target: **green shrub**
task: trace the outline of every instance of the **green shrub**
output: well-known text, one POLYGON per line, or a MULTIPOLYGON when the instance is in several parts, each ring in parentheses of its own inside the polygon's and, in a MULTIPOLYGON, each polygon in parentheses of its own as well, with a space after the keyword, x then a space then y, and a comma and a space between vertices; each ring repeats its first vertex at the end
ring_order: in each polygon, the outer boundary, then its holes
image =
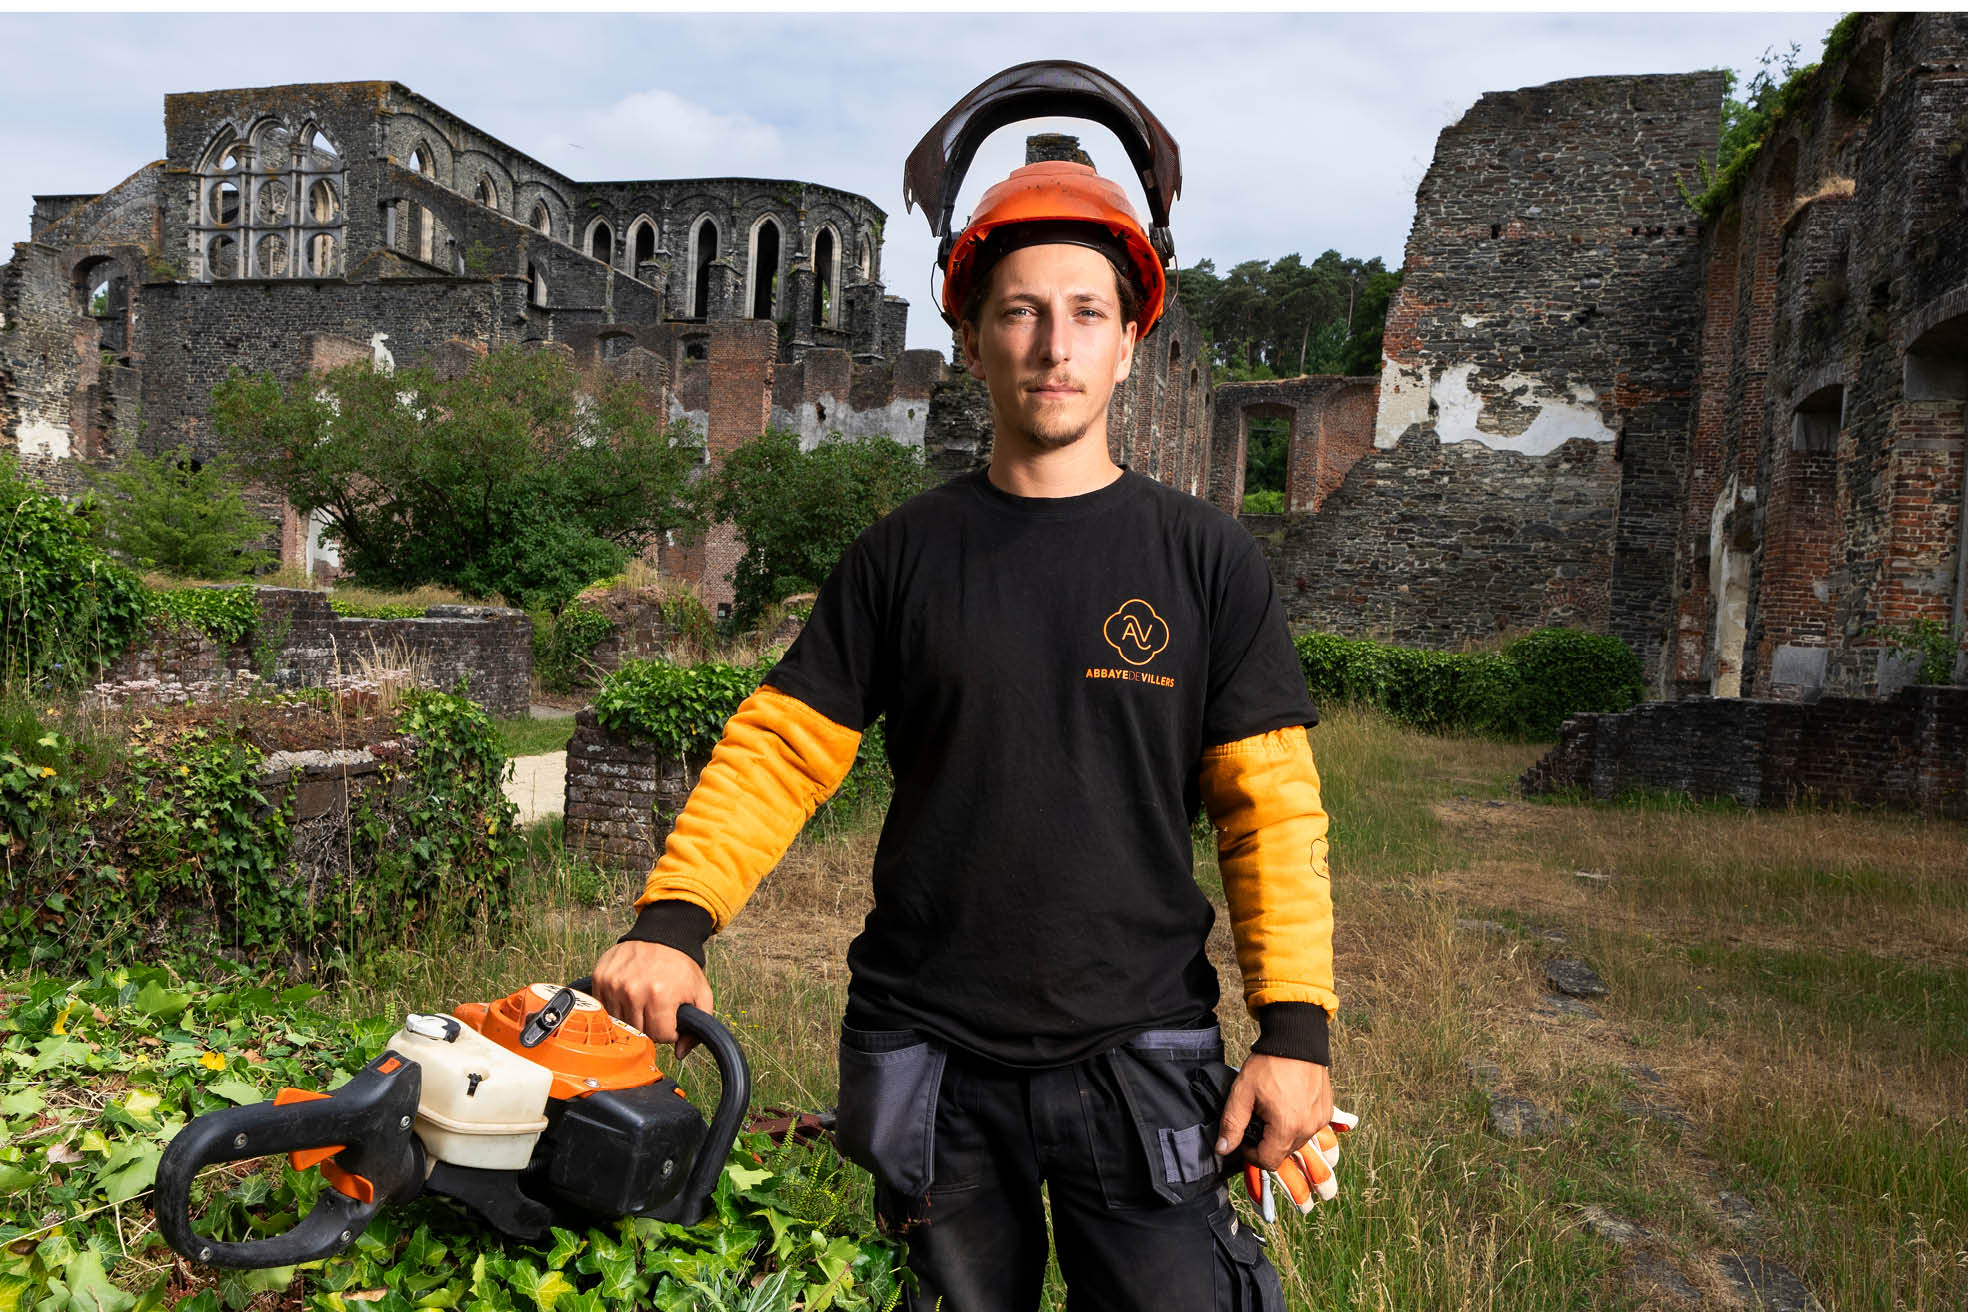
POLYGON ((1414 726, 1433 731, 1467 731, 1510 737, 1550 737, 1566 714, 1623 709, 1638 699, 1643 690, 1639 661, 1619 638, 1549 627, 1521 638, 1502 654, 1433 652, 1323 634, 1306 634, 1295 641, 1301 665, 1314 700, 1373 705, 1414 726))
POLYGON ((246 504, 241 494, 242 477, 225 461, 200 463, 182 447, 158 457, 130 451, 115 469, 89 472, 90 482, 99 495, 107 543, 127 559, 181 578, 232 578, 275 563, 274 556, 253 546, 268 537, 272 527, 263 515, 246 504))
POLYGON ((181 627, 198 630, 218 643, 228 646, 242 640, 256 629, 259 617, 256 589, 250 586, 213 588, 153 589, 148 595, 150 614, 181 627))
POLYGON ((1873 636, 1887 642, 1900 657, 1918 663, 1913 678, 1915 684, 1947 685, 1954 682, 1954 670, 1963 635, 1957 630, 1952 630, 1935 618, 1924 616, 1913 619, 1905 626, 1885 625, 1876 627, 1872 632, 1873 636))
POLYGON ((649 740, 661 753, 706 760, 720 738, 724 724, 747 696, 757 689, 766 671, 763 667, 709 663, 683 667, 660 660, 628 660, 605 680, 593 701, 598 723, 613 733, 649 740))
POLYGON ((295 850, 293 789, 280 782, 263 786, 263 755, 222 728, 193 727, 160 732, 140 719, 130 730, 137 742, 105 779, 91 780, 75 746, 53 730, 28 740, 34 726, 7 721, 8 740, 0 746, 0 961, 12 966, 100 958, 137 961, 169 952, 225 956, 306 970, 343 963, 380 945, 427 950, 463 931, 479 937, 502 924, 521 846, 501 784, 505 764, 484 711, 460 696, 419 692, 399 706, 396 729, 416 742, 407 757, 384 761, 379 786, 360 792, 329 850, 295 850))
POLYGON ((145 591, 136 574, 109 558, 101 544, 98 526, 84 508, 74 509, 20 480, 12 454, 0 452, 0 558, 8 563, 0 572, 0 677, 47 678, 70 687, 86 681, 103 665, 125 652, 139 632, 148 609, 145 591))
POLYGON ((578 600, 563 607, 558 614, 538 610, 528 613, 534 629, 533 670, 547 691, 562 693, 593 685, 596 670, 591 660, 594 652, 613 630, 612 622, 598 609, 578 600))
POLYGON ((1564 718, 1577 713, 1622 711, 1645 694, 1641 663, 1624 641, 1614 636, 1554 627, 1537 630, 1513 642, 1504 654, 1520 676, 1518 731, 1533 737, 1552 737, 1564 718))
POLYGON ((1282 514, 1284 507, 1283 492, 1276 490, 1261 490, 1246 493, 1243 500, 1242 513, 1250 515, 1282 514))

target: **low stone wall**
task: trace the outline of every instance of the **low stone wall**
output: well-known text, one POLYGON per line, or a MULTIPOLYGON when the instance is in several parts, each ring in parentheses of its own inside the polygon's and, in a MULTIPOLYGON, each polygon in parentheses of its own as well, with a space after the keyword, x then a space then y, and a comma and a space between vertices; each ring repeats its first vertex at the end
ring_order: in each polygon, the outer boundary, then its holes
POLYGON ((469 696, 494 716, 511 717, 528 713, 531 692, 532 628, 524 612, 503 607, 447 605, 429 607, 423 618, 384 620, 340 617, 330 607, 325 593, 302 589, 258 588, 259 625, 246 639, 227 648, 197 633, 154 631, 110 667, 102 681, 111 685, 148 681, 178 685, 180 695, 196 699, 247 674, 264 674, 277 688, 324 686, 337 676, 359 676, 364 662, 387 662, 399 649, 419 664, 428 661, 430 683, 445 689, 464 682, 469 696))
POLYGON ((1563 723, 1557 747, 1525 773, 1519 784, 1527 795, 1577 788, 1602 801, 1636 790, 1665 790, 1702 798, 1728 798, 1748 807, 1800 804, 1852 804, 1910 811, 1942 817, 1968 818, 1968 687, 1915 686, 1888 700, 1828 697, 1809 704, 1769 700, 1701 698, 1646 704, 1622 713, 1579 715, 1563 723))
POLYGON ((564 843, 568 848, 605 864, 644 869, 654 863, 696 779, 703 762, 692 763, 678 756, 661 754, 649 741, 616 735, 598 724, 592 707, 580 710, 567 752, 565 772, 564 843))

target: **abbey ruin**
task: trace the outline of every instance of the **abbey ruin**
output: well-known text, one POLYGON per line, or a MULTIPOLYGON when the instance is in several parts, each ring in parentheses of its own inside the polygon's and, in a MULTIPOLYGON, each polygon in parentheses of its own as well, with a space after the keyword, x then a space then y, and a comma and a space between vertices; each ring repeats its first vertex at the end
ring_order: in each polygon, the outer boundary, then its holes
MULTIPOLYGON (((1585 78, 1485 96, 1441 135, 1418 197, 1379 376, 1213 385, 1200 329, 1179 310, 1138 347, 1135 374, 1117 395, 1111 446, 1124 464, 1238 512, 1251 422, 1283 420, 1291 429, 1284 514, 1254 521, 1295 624, 1445 649, 1554 622, 1618 634, 1640 654, 1655 696, 1887 696, 1912 674, 1879 630, 1920 620, 1962 628, 1965 404, 1968 400, 1968 17, 1925 13, 1864 16, 1849 26, 1707 218, 1690 203, 1716 150, 1725 79, 1717 72, 1585 78)), ((457 367, 489 347, 528 342, 643 380, 669 412, 705 428, 711 459, 768 426, 919 442, 939 477, 988 459, 990 431, 984 392, 938 351, 904 350, 908 305, 884 290, 880 207, 819 183, 739 178, 583 183, 524 155, 396 84, 361 82, 168 96, 165 156, 100 195, 37 197, 32 234, 0 272, 0 433, 36 479, 72 490, 74 462, 212 441, 204 416, 209 389, 233 366, 290 377, 351 358, 457 367)), ((716 596, 736 547, 717 538, 665 559, 716 596)), ((294 564, 326 555, 316 532, 288 515, 283 554, 294 564)))

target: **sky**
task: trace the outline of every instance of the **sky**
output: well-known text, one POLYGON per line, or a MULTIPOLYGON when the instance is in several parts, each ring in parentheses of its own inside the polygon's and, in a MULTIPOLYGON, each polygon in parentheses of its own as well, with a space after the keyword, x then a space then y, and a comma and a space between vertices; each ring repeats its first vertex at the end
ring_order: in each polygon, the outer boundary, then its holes
MULTIPOLYGON (((1836 12, 1813 13, 1044 14, 911 14, 141 13, 70 15, 0 12, 0 50, 12 51, 0 98, 0 254, 27 238, 32 194, 99 193, 163 153, 162 98, 169 92, 345 80, 396 80, 512 146, 581 181, 730 175, 805 179, 865 195, 889 213, 882 264, 888 292, 911 300, 909 346, 947 349, 950 340, 931 303, 933 243, 921 211, 903 212, 901 162, 921 134, 966 91, 1005 66, 1040 58, 1080 59, 1116 76, 1157 114, 1181 146, 1185 182, 1172 219, 1180 264, 1211 258, 1218 268, 1298 252, 1309 261, 1327 248, 1399 267, 1418 187, 1438 136, 1484 93, 1582 76, 1733 68, 1746 80, 1768 51, 1800 45, 1804 63, 1815 59, 1836 12)), ((1122 147, 1104 127, 1044 120, 1002 128, 980 153, 960 194, 957 215, 1021 160, 1024 135, 1045 129, 1077 132, 1102 173, 1128 175, 1122 147)))

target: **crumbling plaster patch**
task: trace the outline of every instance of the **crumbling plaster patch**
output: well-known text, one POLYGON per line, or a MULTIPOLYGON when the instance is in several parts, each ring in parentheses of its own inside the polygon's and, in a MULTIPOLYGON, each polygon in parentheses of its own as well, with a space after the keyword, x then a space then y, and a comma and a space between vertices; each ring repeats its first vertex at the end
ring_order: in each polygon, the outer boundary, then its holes
POLYGON ((1515 452, 1533 457, 1547 455, 1569 440, 1581 438, 1597 442, 1612 442, 1616 436, 1597 407, 1597 393, 1582 384, 1573 384, 1567 399, 1539 378, 1512 372, 1477 393, 1469 384, 1477 366, 1467 362, 1443 372, 1430 391, 1437 410, 1436 431, 1441 443, 1476 442, 1497 450, 1515 452), (1485 397, 1510 396, 1516 408, 1535 412, 1534 417, 1515 434, 1498 432, 1495 421, 1486 424, 1485 397))
POLYGON ((22 423, 17 434, 17 444, 20 455, 54 459, 68 458, 72 453, 71 432, 67 429, 41 420, 22 423))

